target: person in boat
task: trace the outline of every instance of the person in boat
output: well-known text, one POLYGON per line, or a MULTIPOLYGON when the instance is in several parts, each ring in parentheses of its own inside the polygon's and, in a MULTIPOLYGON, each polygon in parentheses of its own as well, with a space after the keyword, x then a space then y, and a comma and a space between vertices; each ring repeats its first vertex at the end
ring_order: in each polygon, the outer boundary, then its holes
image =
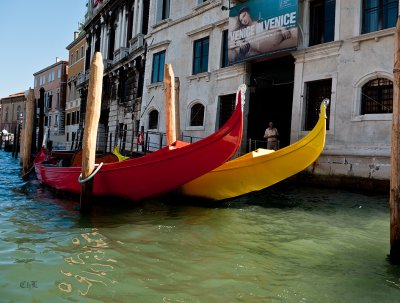
POLYGON ((269 122, 269 126, 268 127, 265 131, 264 137, 267 141, 267 149, 276 150, 278 149, 278 138, 279 134, 277 128, 274 127, 273 122, 269 122))

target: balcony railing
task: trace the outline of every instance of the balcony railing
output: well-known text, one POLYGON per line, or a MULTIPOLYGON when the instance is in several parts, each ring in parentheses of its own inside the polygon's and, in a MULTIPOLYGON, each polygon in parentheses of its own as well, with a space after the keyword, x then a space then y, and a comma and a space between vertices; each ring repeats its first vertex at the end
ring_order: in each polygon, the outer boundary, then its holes
POLYGON ((77 86, 78 86, 86 82, 87 80, 88 82, 89 76, 89 70, 88 70, 84 73, 86 74, 79 74, 79 76, 77 78, 77 86))
POLYGON ((106 69, 110 67, 111 65, 112 67, 113 62, 113 60, 105 59, 104 59, 103 60, 104 69, 106 69))
POLYGON ((129 40, 129 48, 130 52, 132 52, 136 50, 144 45, 144 36, 143 34, 139 34, 129 40))
POLYGON ((129 50, 128 48, 124 48, 122 47, 114 51, 114 63, 118 62, 119 61, 125 57, 129 55, 129 50))

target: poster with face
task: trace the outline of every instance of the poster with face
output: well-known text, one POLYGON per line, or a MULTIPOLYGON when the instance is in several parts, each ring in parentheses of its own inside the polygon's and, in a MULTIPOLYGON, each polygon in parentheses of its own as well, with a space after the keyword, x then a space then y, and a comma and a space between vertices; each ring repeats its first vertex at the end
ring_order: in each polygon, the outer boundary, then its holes
POLYGON ((258 57, 265 56, 279 52, 288 52, 296 49, 298 40, 298 29, 297 24, 298 4, 298 0, 250 0, 231 8, 229 16, 228 45, 228 53, 229 63, 232 64, 253 59, 258 57))

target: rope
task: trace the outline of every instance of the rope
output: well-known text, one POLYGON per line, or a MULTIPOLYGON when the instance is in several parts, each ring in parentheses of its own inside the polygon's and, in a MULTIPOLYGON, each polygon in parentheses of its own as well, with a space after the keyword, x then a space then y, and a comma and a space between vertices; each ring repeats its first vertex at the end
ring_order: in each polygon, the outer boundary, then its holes
POLYGON ((34 166, 33 164, 30 168, 25 174, 21 175, 21 178, 24 179, 27 177, 34 167, 34 166))
POLYGON ((78 182, 81 183, 81 184, 86 182, 92 179, 97 173, 103 165, 103 162, 101 162, 98 166, 97 164, 97 168, 93 171, 91 175, 90 175, 86 178, 82 180, 82 173, 80 174, 78 178, 78 182))

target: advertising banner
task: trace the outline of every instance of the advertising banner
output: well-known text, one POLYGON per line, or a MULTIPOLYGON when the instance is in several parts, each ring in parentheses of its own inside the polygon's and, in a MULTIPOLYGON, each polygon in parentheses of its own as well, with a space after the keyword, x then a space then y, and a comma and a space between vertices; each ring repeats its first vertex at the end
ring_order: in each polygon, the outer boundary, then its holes
POLYGON ((229 16, 228 45, 228 56, 230 64, 245 61, 279 52, 287 52, 297 49, 298 35, 297 19, 298 9, 298 0, 250 0, 231 8, 229 16))

